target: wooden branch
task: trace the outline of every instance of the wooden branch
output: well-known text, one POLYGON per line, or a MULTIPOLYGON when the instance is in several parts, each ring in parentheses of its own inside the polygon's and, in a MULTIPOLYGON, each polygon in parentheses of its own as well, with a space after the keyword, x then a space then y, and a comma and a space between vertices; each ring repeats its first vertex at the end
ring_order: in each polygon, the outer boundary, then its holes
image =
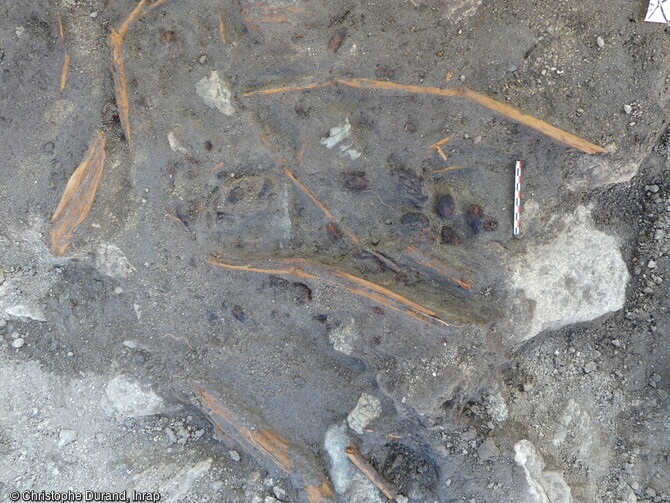
POLYGON ((397 495, 393 489, 389 485, 379 474, 362 456, 358 450, 353 444, 350 444, 344 449, 347 456, 351 461, 366 477, 372 481, 377 488, 381 490, 384 495, 390 500, 393 500, 397 495))
POLYGON ((59 204, 50 221, 49 237, 51 253, 55 256, 62 256, 71 243, 71 238, 75 229, 87 216, 94 200, 103 170, 105 158, 105 147, 106 141, 104 133, 98 131, 97 135, 86 156, 71 176, 67 184, 59 204))
POLYGON ((449 326, 453 326, 439 318, 436 313, 386 288, 361 278, 325 265, 312 262, 302 258, 270 258, 264 259, 231 257, 227 255, 210 255, 208 260, 211 264, 230 269, 259 272, 270 274, 284 274, 304 278, 317 279, 329 284, 337 286, 412 317, 426 324, 435 323, 449 326))
POLYGON ((288 475, 298 490, 303 492, 311 503, 325 503, 333 501, 334 493, 327 477, 323 472, 315 455, 305 446, 292 442, 273 430, 256 424, 249 424, 239 412, 234 411, 232 407, 224 403, 212 393, 203 389, 199 384, 194 384, 193 388, 199 400, 196 405, 208 418, 217 433, 224 438, 230 438, 245 452, 267 467, 280 469, 282 476, 288 475))
POLYGON ((132 142, 129 114, 129 104, 125 66, 123 60, 123 53, 122 46, 129 27, 131 23, 165 2, 167 0, 157 0, 144 10, 148 0, 141 0, 122 23, 117 30, 113 31, 109 34, 108 38, 112 53, 112 62, 115 94, 115 98, 123 131, 129 146, 132 142))
POLYGON ((63 45, 65 40, 64 33, 64 28, 62 18, 60 11, 57 11, 56 16, 56 21, 58 36, 58 40, 61 45, 63 45))
POLYGON ((448 167, 442 168, 434 171, 430 174, 437 174, 449 171, 461 169, 464 169, 464 166, 450 166, 448 167))
POLYGON ((65 56, 63 65, 60 78, 60 84, 59 86, 60 92, 63 92, 66 86, 68 70, 70 65, 70 57, 68 53, 66 53, 65 56))
POLYGON ((558 141, 578 149, 589 154, 603 153, 607 153, 606 149, 556 127, 551 125, 546 122, 527 114, 525 114, 511 106, 484 95, 476 92, 466 87, 458 87, 456 90, 460 96, 486 107, 507 117, 513 120, 536 130, 558 141))
POLYGON ((409 92, 415 94, 426 94, 447 97, 458 96, 481 105, 535 130, 560 142, 589 154, 602 153, 607 153, 606 149, 558 128, 530 115, 521 112, 513 107, 481 94, 463 86, 445 89, 435 87, 411 85, 363 78, 355 78, 351 79, 333 79, 320 83, 313 83, 302 86, 289 86, 244 92, 245 97, 256 93, 269 94, 290 91, 298 91, 330 86, 338 84, 354 88, 409 92))
POLYGON ((297 179, 297 178, 288 168, 284 167, 281 172, 290 178, 293 182, 324 214, 328 219, 333 220, 334 218, 330 212, 314 195, 304 184, 297 179))
POLYGON ((113 78, 114 82, 115 99, 123 131, 129 146, 132 142, 129 118, 129 102, 127 90, 127 82, 122 51, 123 36, 118 31, 114 31, 109 34, 109 41, 112 51, 113 78))
POLYGON ((431 270, 441 277, 445 277, 454 282, 460 287, 467 290, 471 289, 474 282, 472 279, 463 280, 458 277, 459 273, 462 272, 443 261, 426 255, 415 247, 408 246, 404 255, 416 263, 431 270))
POLYGON ((223 19, 222 14, 220 11, 218 14, 218 20, 219 32, 220 38, 223 44, 227 44, 228 42, 226 31, 223 19))

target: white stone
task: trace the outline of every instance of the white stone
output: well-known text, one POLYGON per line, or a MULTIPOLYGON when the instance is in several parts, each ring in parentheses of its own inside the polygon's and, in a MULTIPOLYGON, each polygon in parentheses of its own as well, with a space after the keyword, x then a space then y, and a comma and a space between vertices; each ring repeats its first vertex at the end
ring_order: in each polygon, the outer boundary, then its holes
POLYGON ((45 322, 46 320, 42 309, 36 306, 32 306, 20 304, 14 306, 8 307, 5 312, 9 315, 20 318, 27 318, 36 321, 45 322))
POLYGON ((147 389, 134 380, 124 375, 121 375, 111 380, 107 385, 104 398, 102 404, 104 410, 110 415, 117 413, 123 416, 130 417, 136 417, 147 416, 157 414, 164 410, 164 403, 162 398, 149 389, 147 389))
POLYGON ((333 486, 336 492, 342 496, 341 500, 350 503, 381 503, 386 500, 382 498, 381 494, 373 483, 361 473, 349 460, 345 452, 346 447, 350 444, 345 424, 335 424, 328 429, 324 438, 324 447, 329 456, 331 464, 330 473, 333 486))
POLYGON ((13 340, 11 344, 13 348, 18 349, 22 348, 25 342, 23 338, 20 337, 14 340, 13 340))
POLYGON ((188 151, 180 142, 176 137, 173 131, 169 132, 167 137, 168 139, 169 144, 172 151, 177 152, 188 153, 188 151))
POLYGON ((58 447, 62 447, 69 444, 73 442, 77 439, 78 435, 77 430, 64 429, 59 432, 59 437, 57 443, 58 447))
POLYGON ((332 330, 329 333, 329 339, 335 350, 348 355, 352 355, 354 350, 355 345, 359 338, 359 335, 355 329, 355 324, 352 318, 349 323, 332 330))
POLYGON ((379 417, 382 411, 381 401, 376 397, 363 392, 360 397, 356 406, 349 414, 347 418, 347 421, 350 427, 360 435, 363 435, 365 429, 368 425, 379 417))
POLYGON ((574 215, 565 217, 563 221, 564 229, 547 242, 529 244, 526 254, 515 264, 511 283, 517 292, 515 308, 525 313, 529 312, 529 318, 513 337, 517 342, 529 339, 545 330, 554 330, 569 324, 591 320, 623 307, 629 275, 616 238, 597 229, 590 218, 590 210, 580 206, 574 215), (534 307, 523 307, 530 304, 534 307))
POLYGON ((136 270, 129 261, 118 246, 104 242, 97 245, 96 249, 95 262, 96 268, 103 273, 116 279, 122 279, 131 276, 136 270))
POLYGON ((234 114, 235 110, 231 102, 232 94, 227 84, 219 76, 217 71, 212 71, 209 77, 204 77, 196 83, 196 92, 203 100, 206 106, 217 109, 225 115, 230 116, 234 114))
POLYGON ((561 473, 556 471, 545 470, 545 464, 542 456, 531 442, 525 439, 515 444, 514 448, 515 452, 515 461, 524 471, 525 477, 528 484, 528 492, 531 496, 534 503, 572 503, 571 489, 565 481, 561 473))

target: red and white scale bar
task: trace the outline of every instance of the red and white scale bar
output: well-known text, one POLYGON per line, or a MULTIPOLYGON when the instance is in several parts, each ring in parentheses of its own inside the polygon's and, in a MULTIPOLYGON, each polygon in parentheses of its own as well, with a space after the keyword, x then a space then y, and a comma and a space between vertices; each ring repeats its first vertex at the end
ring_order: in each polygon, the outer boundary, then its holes
POLYGON ((517 160, 515 170, 514 197, 514 212, 513 235, 517 237, 520 233, 520 227, 521 223, 520 219, 521 207, 521 183, 522 177, 521 173, 522 167, 522 161, 518 161, 517 160))

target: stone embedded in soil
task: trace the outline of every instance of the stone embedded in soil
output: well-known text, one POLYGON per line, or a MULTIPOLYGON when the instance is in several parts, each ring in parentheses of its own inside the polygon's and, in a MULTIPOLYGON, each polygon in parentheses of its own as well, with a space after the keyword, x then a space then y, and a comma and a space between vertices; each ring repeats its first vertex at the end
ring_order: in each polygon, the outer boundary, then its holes
POLYGON ((122 416, 131 417, 136 417, 147 416, 157 414, 164 410, 164 404, 163 399, 150 390, 141 385, 136 381, 124 375, 121 375, 111 380, 107 385, 105 393, 106 395, 102 403, 103 409, 110 415, 117 413, 122 416))
POLYGON ((59 437, 57 443, 58 447, 62 447, 71 443, 75 441, 78 436, 78 431, 69 429, 64 429, 59 432, 59 437))
POLYGON ((544 459, 535 446, 529 441, 524 439, 514 445, 515 454, 515 462, 523 469, 528 485, 528 492, 532 498, 528 501, 535 503, 570 503, 573 501, 570 487, 568 486, 560 472, 551 470, 546 470, 544 459))
POLYGON ((45 322, 46 320, 45 316, 41 308, 34 306, 20 304, 18 305, 12 306, 6 309, 6 314, 16 317, 21 318, 25 318, 30 319, 36 321, 45 322))
POLYGON ((236 113, 231 101, 232 94, 227 83, 220 78, 217 71, 212 71, 209 77, 203 77, 196 85, 196 92, 203 100, 206 106, 217 109, 225 115, 230 116, 236 113))
POLYGON ((349 414, 347 418, 347 421, 350 427, 359 434, 362 435, 369 424, 378 418, 382 411, 381 403, 379 399, 374 396, 363 392, 360 397, 356 406, 349 414))
POLYGON ((343 501, 350 503, 381 503, 386 500, 381 498, 378 488, 356 468, 350 461, 345 452, 346 448, 350 442, 345 424, 335 424, 328 429, 324 438, 324 447, 330 459, 330 474, 334 489, 341 496, 343 501))
POLYGON ((569 215, 563 218, 564 229, 552 239, 529 244, 525 255, 517 261, 512 277, 512 286, 516 291, 515 308, 524 313, 530 312, 530 321, 516 320, 518 327, 513 337, 517 342, 530 339, 544 330, 554 330, 569 324, 591 320, 605 314, 623 308, 629 275, 616 238, 599 230, 590 219, 590 210, 580 206, 574 215, 569 215), (534 307, 518 309, 522 304, 530 302, 534 307))

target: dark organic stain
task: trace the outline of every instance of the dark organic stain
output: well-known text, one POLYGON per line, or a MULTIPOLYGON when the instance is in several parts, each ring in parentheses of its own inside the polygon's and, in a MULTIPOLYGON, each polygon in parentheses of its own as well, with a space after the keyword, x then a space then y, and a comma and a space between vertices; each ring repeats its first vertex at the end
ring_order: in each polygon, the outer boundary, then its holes
POLYGON ((234 305, 232 309, 232 313, 235 318, 239 321, 243 323, 246 321, 246 316, 243 310, 240 305, 234 305))
POLYGON ((422 208, 426 205, 428 198, 421 178, 407 170, 403 169, 398 169, 393 174, 396 183, 396 187, 399 195, 404 202, 418 208, 422 208))
POLYGON ((483 214, 481 206, 473 204, 469 206, 468 210, 467 219, 468 224, 473 233, 476 234, 481 230, 482 226, 482 218, 483 214))
POLYGON ((227 200, 231 203, 236 203, 240 201, 244 198, 244 191, 242 187, 238 186, 236 186, 229 192, 227 200))
POLYGON ((174 31, 167 31, 167 30, 162 32, 160 38, 162 43, 167 44, 171 43, 175 40, 176 36, 174 31))
POLYGON ((437 215, 444 219, 445 219, 453 215, 455 207, 454 200, 450 194, 445 194, 440 197, 437 202, 436 207, 436 211, 437 215))
POLYGON ((450 226, 444 226, 441 230, 441 237, 442 243, 446 244, 455 245, 460 245, 462 241, 456 231, 450 226))
POLYGON ((401 228, 401 233, 408 233, 417 232, 428 228, 430 222, 428 217, 421 213, 416 212, 412 213, 407 213, 403 215, 400 220, 401 228))
POLYGON ((342 27, 337 29, 330 39, 328 43, 328 47, 335 52, 337 52, 346 37, 348 31, 346 27, 342 27))
POLYGON ((327 229, 331 238, 334 240, 340 240, 343 236, 342 232, 338 226, 338 225, 332 222, 331 222, 327 225, 327 229))
POLYGON ((494 231, 497 229, 498 223, 497 221, 489 219, 484 222, 483 226, 485 231, 494 231))
POLYGON ((368 187, 368 183, 365 172, 361 171, 349 171, 344 174, 344 184, 347 189, 356 192, 360 192, 366 190, 368 187))

